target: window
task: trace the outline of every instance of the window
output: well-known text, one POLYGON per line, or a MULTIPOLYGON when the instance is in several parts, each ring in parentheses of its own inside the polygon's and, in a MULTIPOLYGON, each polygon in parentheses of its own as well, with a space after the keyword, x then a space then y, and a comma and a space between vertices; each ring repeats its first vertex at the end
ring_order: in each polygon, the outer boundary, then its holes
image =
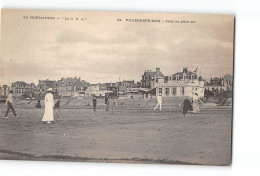
POLYGON ((169 93, 169 88, 165 88, 165 93, 168 97, 169 93))
POLYGON ((177 75, 176 78, 176 80, 179 80, 179 75, 177 75))
POLYGON ((175 94, 176 96, 176 90, 175 86, 172 90, 174 96, 175 94))
POLYGON ((184 91, 184 87, 182 87, 181 91, 182 89, 182 94, 183 96, 185 92, 184 91))
POLYGON ((162 88, 159 88, 159 94, 162 94, 162 88))

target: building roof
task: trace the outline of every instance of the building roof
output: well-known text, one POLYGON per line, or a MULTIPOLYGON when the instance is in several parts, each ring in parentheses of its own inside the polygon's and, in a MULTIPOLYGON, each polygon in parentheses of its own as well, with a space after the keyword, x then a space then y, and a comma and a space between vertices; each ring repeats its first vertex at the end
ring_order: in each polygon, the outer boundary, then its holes
MULTIPOLYGON (((183 72, 178 72, 172 75, 173 77, 179 75, 179 76, 183 76, 183 72)), ((192 74, 195 75, 196 75, 196 73, 188 71, 186 74, 187 76, 191 76, 192 74)))
POLYGON ((155 75, 156 77, 160 77, 164 78, 164 75, 159 71, 160 72, 155 72, 156 74, 155 75))
POLYGON ((84 86, 87 86, 89 83, 84 80, 80 81, 82 82, 84 86))
POLYGON ((79 79, 78 79, 72 84, 75 85, 77 83, 79 83, 83 86, 85 86, 81 80, 79 79))
POLYGON ((221 79, 216 77, 211 80, 214 80, 219 81, 221 79))
POLYGON ((15 84, 20 85, 24 84, 28 84, 26 82, 22 81, 17 81, 12 84, 15 84))
POLYGON ((224 79, 227 80, 232 81, 233 80, 233 76, 229 74, 225 74, 227 75, 224 75, 224 79))
POLYGON ((151 76, 156 77, 159 78, 157 77, 164 78, 164 76, 161 71, 154 71, 148 70, 144 72, 145 77, 146 76, 151 76))
POLYGON ((156 72, 150 71, 145 71, 144 74, 146 76, 154 76, 156 72))
POLYGON ((134 82, 134 80, 123 80, 122 82, 130 83, 133 84, 134 82))
POLYGON ((106 83, 106 86, 109 87, 114 87, 118 85, 115 83, 106 83))
POLYGON ((69 77, 71 78, 66 78, 65 81, 66 86, 67 85, 71 85, 78 80, 76 79, 78 78, 73 78, 69 77))
POLYGON ((33 83, 27 83, 23 81, 17 81, 11 84, 13 85, 11 86, 16 85, 24 85, 31 86, 35 86, 35 84, 33 83))

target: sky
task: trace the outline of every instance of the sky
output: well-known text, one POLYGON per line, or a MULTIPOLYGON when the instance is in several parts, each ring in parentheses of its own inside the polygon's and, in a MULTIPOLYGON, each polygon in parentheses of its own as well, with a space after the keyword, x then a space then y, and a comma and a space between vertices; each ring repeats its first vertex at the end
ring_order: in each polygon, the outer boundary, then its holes
POLYGON ((185 14, 163 13, 148 13, 77 11, 61 11, 47 10, 43 11, 23 10, 3 10, 1 15, 1 46, 0 69, 0 85, 5 84, 9 85, 13 82, 18 81, 32 82, 36 83, 42 79, 58 80, 62 77, 79 77, 91 83, 106 82, 115 82, 121 80, 131 80, 140 81, 141 77, 145 70, 155 70, 158 66, 165 76, 174 74, 186 67, 191 71, 195 70, 198 66, 198 74, 207 80, 211 77, 218 77, 233 73, 233 52, 234 20, 233 16, 227 15, 205 15, 185 14), (125 20, 127 19, 154 19, 162 21, 160 22, 131 22, 125 20), (55 17, 55 20, 45 19, 30 19, 31 16, 55 17), (180 23, 166 23, 165 20, 178 21, 180 23), (181 23, 182 20, 187 21, 195 21, 195 23, 181 23), (65 20, 65 18, 72 18, 75 20, 65 20), (29 19, 24 19, 27 15, 29 19))

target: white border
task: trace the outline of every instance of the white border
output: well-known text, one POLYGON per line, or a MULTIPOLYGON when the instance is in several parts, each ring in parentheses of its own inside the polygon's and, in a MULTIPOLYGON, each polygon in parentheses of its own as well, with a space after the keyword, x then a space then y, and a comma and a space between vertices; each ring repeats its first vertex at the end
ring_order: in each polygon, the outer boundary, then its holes
POLYGON ((54 162, 10 161, 0 161, 0 175, 8 175, 12 176, 17 175, 22 176, 35 175, 40 176, 59 175, 63 176, 78 175, 109 175, 118 176, 124 175, 128 176, 149 175, 188 175, 212 176, 231 175, 260 175, 259 165, 260 167, 260 117, 258 109, 260 109, 259 96, 259 79, 258 81, 260 53, 259 55, 260 46, 259 42, 260 36, 260 0, 249 0, 245 1, 241 0, 195 0, 133 0, 129 1, 123 0, 119 1, 113 0, 59 0, 55 1, 51 0, 38 1, 26 0, 21 1, 17 0, 0 0, 0 4, 1 8, 45 9, 91 10, 122 11, 168 12, 183 13, 231 14, 235 15, 236 22, 235 43, 235 80, 233 138, 233 161, 232 166, 228 167, 196 166, 163 165, 123 164, 104 164, 72 162, 54 162))

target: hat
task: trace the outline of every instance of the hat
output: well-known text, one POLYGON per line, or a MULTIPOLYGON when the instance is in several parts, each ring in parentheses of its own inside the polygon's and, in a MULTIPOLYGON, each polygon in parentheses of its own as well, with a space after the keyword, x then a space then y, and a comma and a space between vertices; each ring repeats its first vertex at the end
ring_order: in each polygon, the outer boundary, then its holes
POLYGON ((52 88, 48 88, 47 91, 53 91, 53 89, 52 88))

